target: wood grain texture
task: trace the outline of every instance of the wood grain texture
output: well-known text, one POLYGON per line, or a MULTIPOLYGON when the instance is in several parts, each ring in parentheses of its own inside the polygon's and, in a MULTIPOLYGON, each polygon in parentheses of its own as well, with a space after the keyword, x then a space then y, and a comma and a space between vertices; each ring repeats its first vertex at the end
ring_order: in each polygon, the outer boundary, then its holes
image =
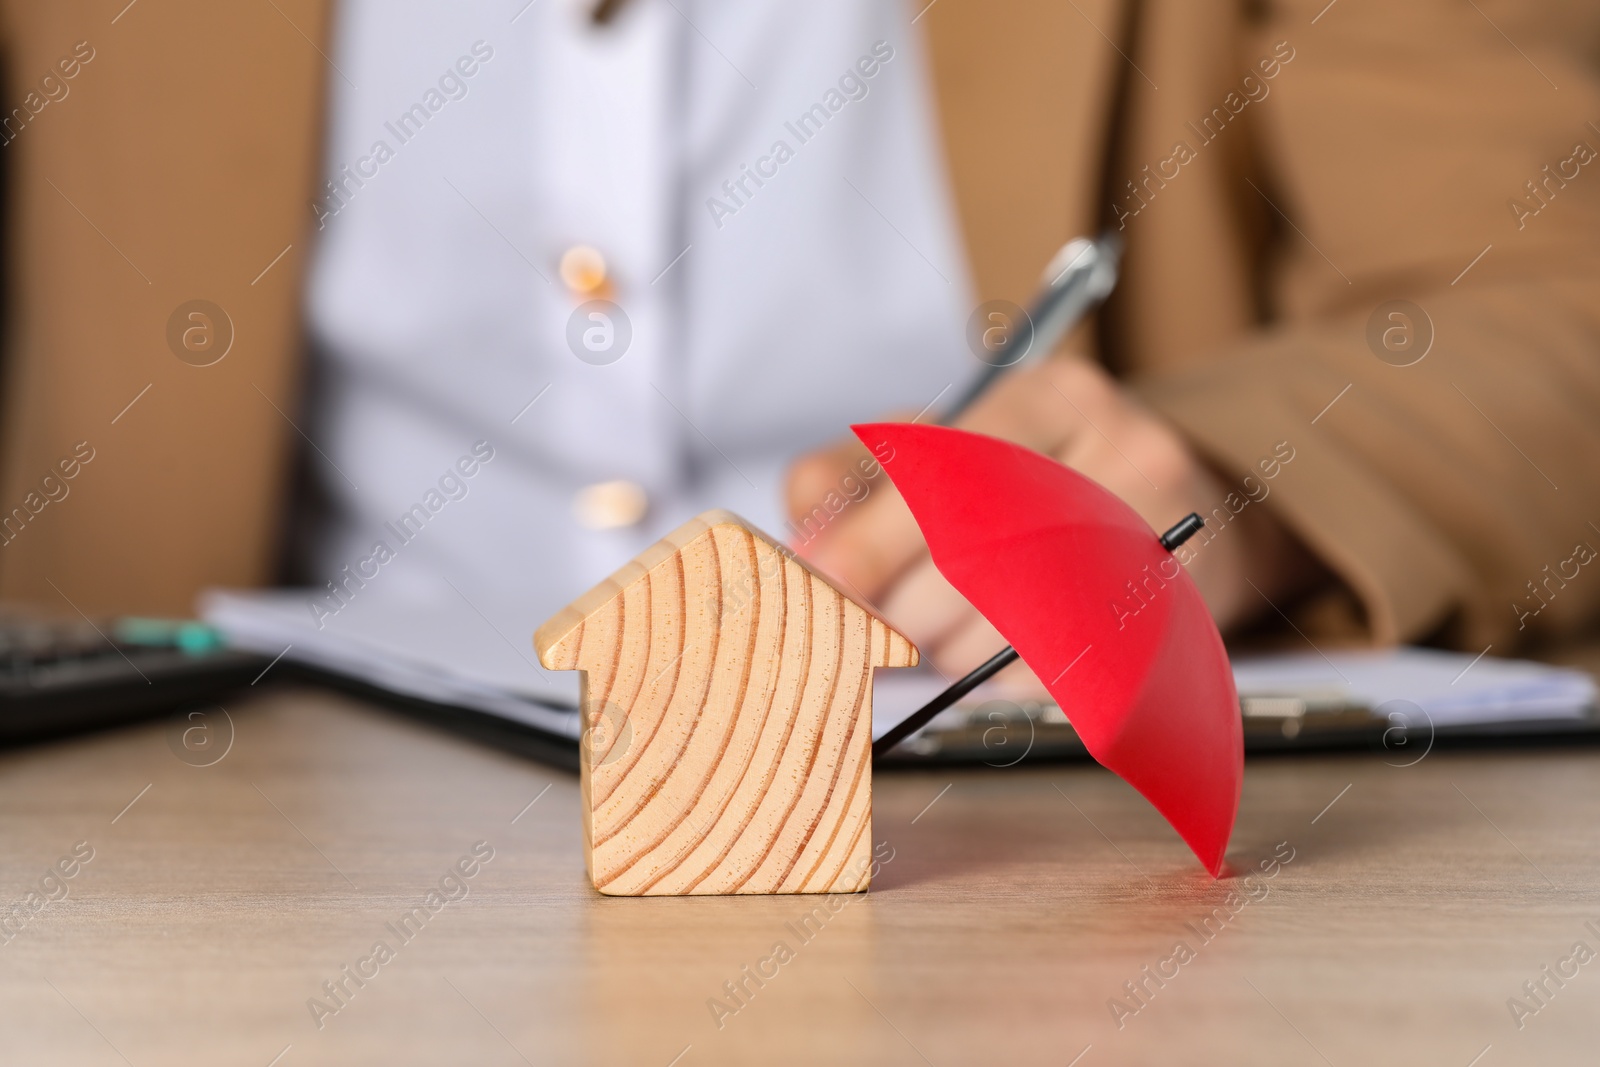
POLYGON ((535 636, 535 649, 546 668, 583 671, 582 706, 586 726, 581 778, 586 867, 596 888, 612 896, 847 892, 866 889, 871 877, 871 685, 873 668, 915 666, 918 652, 906 639, 749 524, 728 512, 715 511, 682 526, 548 622, 535 636))

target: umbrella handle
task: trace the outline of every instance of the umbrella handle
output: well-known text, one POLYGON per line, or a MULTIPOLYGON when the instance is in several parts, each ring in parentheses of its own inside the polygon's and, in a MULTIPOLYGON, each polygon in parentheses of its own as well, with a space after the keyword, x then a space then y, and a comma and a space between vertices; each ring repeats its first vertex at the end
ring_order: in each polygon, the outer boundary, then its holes
POLYGON ((939 713, 951 706, 979 685, 1020 657, 1015 649, 1008 645, 983 664, 944 690, 920 709, 892 728, 872 745, 873 759, 879 758, 912 733, 919 729, 939 713))
MULTIPOLYGON (((1008 645, 983 664, 952 684, 873 743, 872 754, 874 759, 881 758, 898 744, 1001 670, 1020 658, 1015 649, 1008 645)), ((1170 553, 1191 538, 1204 527, 1204 519, 1197 513, 1191 513, 1160 536, 1159 543, 1170 553)))

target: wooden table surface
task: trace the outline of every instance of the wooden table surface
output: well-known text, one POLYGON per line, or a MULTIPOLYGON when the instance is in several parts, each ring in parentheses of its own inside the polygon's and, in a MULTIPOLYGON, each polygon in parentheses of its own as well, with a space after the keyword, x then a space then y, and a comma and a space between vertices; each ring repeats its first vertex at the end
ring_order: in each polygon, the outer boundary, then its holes
POLYGON ((165 721, 0 754, 0 909, 16 907, 0 933, 0 1064, 646 1064, 774 1063, 989 1064, 1528 1064, 1595 1063, 1600 1049, 1600 961, 1577 963, 1574 943, 1600 950, 1600 748, 1432 752, 1412 767, 1394 753, 1250 761, 1229 862, 1256 875, 1213 883, 1150 806, 1110 774, 1088 765, 879 774, 873 838, 885 861, 870 894, 835 898, 605 899, 588 888, 581 867, 576 777, 323 691, 284 688, 231 708, 232 746, 210 767, 181 762, 165 721), (395 923, 420 904, 422 917, 397 936, 395 923), (1543 980, 1547 992, 1535 1001, 1522 985, 1543 980), (342 980, 347 994, 329 998, 322 984, 342 980), (1577 972, 1556 984, 1544 966, 1577 972), (1514 1020, 1509 997, 1529 1008, 1514 1020))

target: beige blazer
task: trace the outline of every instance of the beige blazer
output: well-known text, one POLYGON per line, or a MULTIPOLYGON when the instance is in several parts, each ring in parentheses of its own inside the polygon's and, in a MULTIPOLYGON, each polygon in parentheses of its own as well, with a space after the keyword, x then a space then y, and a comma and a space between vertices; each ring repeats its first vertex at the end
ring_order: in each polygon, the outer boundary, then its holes
MULTIPOLYGON (((946 151, 978 295, 1024 301, 1049 254, 1067 237, 1110 225, 1128 244, 1124 282, 1100 322, 1092 348, 1241 484, 1224 513, 1262 490, 1241 480, 1264 459, 1293 452, 1256 506, 1275 508, 1342 580, 1340 591, 1300 608, 1308 632, 1352 631, 1384 641, 1435 638, 1475 649, 1577 628, 1600 601, 1600 338, 1600 6, 1578 0, 1335 0, 938 0, 917 21, 929 39, 946 151)), ((7 69, 0 138, 6 185, 4 387, 0 434, 0 594, 98 610, 186 613, 198 587, 268 582, 278 553, 301 362, 299 295, 310 243, 330 10, 324 0, 0 3, 7 69), (203 368, 175 359, 167 338, 174 309, 199 298, 225 308, 233 334, 227 358, 203 368)))

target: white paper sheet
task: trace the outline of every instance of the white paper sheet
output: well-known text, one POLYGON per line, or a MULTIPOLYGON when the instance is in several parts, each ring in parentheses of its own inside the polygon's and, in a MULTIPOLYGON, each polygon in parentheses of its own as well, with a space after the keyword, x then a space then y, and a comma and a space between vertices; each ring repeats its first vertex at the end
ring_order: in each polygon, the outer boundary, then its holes
POLYGON ((1596 681, 1586 672, 1531 662, 1416 648, 1399 648, 1386 650, 1295 654, 1236 658, 1233 666, 1240 697, 1340 692, 1351 703, 1363 704, 1382 713, 1409 714, 1407 702, 1421 709, 1437 728, 1542 719, 1580 718, 1596 701, 1596 681))
MULTIPOLYGON (((407 696, 489 712, 566 736, 577 737, 576 673, 544 671, 533 657, 531 634, 541 620, 494 617, 453 589, 430 598, 370 597, 356 600, 319 626, 307 604, 312 591, 208 592, 201 600, 201 614, 237 647, 326 669, 407 696)), ((1507 723, 1540 719, 1581 718, 1597 699, 1596 683, 1588 673, 1530 662, 1414 648, 1242 657, 1233 662, 1240 697, 1317 695, 1414 717, 1413 704, 1437 727, 1507 723)), ((937 693, 947 683, 936 672, 919 670, 877 672, 874 684, 874 735, 880 735, 937 693)), ((972 698, 986 699, 982 688, 972 698)))

